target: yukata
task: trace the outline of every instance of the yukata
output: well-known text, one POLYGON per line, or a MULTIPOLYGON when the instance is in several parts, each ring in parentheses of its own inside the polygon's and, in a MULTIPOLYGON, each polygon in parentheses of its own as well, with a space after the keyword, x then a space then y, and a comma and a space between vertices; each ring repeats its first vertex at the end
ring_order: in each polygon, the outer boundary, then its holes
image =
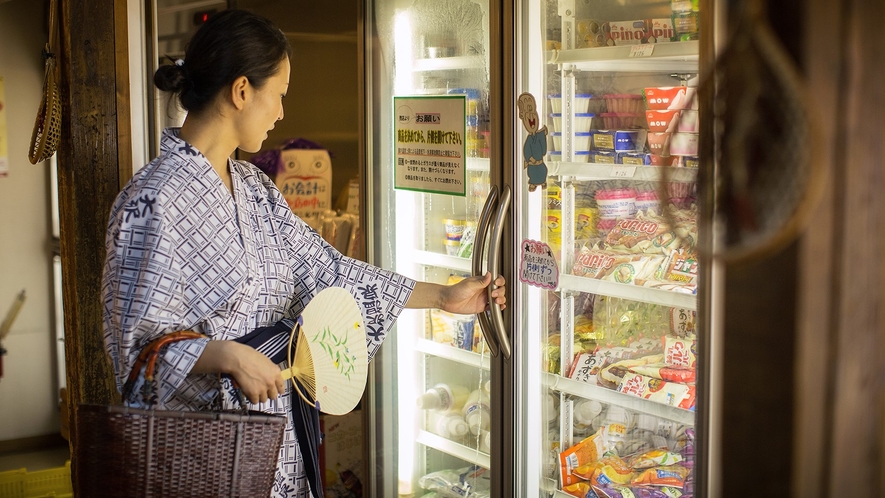
MULTIPOLYGON (((280 192, 266 175, 248 162, 229 160, 233 196, 201 152, 178 137, 178 129, 170 128, 163 132, 160 156, 135 174, 117 198, 110 217, 106 241, 107 254, 102 285, 104 338, 121 389, 141 348, 159 336, 180 330, 194 330, 210 338, 172 343, 157 363, 157 403, 169 410, 203 410, 212 404, 220 390, 224 408, 237 407, 229 380, 219 380, 217 375, 188 374, 210 340, 232 340, 283 319, 295 319, 314 295, 329 286, 348 289, 360 307, 366 327, 368 356, 371 360, 407 302, 416 282, 405 277, 341 255, 292 212, 280 192)), ((276 399, 247 408, 285 416, 288 420, 277 466, 272 498, 312 496, 289 412, 291 384, 287 382, 287 392, 276 399)), ((131 406, 144 407, 140 399, 126 400, 131 406)))

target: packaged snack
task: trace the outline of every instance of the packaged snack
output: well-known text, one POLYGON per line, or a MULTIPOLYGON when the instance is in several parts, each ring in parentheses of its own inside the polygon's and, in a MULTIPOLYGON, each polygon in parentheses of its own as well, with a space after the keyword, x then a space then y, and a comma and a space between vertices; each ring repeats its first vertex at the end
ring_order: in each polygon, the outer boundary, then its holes
POLYGON ((683 308, 671 308, 669 321, 670 323, 670 330, 672 335, 681 338, 694 338, 695 334, 696 311, 683 308))
POLYGON ((697 284, 698 270, 698 258, 696 252, 682 249, 671 251, 671 253, 666 264, 663 280, 670 282, 675 282, 692 285, 697 284))
POLYGON ((671 110, 647 110, 645 115, 648 128, 650 132, 673 132, 677 131, 678 125, 683 111, 678 109, 671 110))
POLYGON ((575 209, 575 239, 579 240, 587 239, 596 236, 596 220, 598 211, 596 208, 584 207, 579 207, 575 209))
POLYGON ((603 99, 605 100, 607 111, 610 113, 641 113, 643 110, 643 96, 640 94, 604 94, 603 99))
POLYGON ((603 29, 606 35, 606 44, 610 46, 635 45, 646 43, 648 38, 646 20, 634 20, 630 21, 607 22, 603 24, 603 29))
POLYGON ((660 361, 662 355, 653 355, 640 358, 621 360, 611 364, 601 370, 597 378, 597 382, 604 387, 611 389, 616 390, 624 377, 630 373, 629 370, 631 367, 650 363, 656 363, 660 361))
POLYGON ((650 210, 656 214, 661 212, 659 199, 657 194, 654 190, 638 191, 636 197, 636 207, 637 213, 641 212, 645 214, 650 210))
POLYGON ((664 357, 664 362, 672 366, 691 368, 696 368, 696 341, 693 339, 685 339, 677 337, 665 336, 663 339, 664 357))
POLYGON ((577 21, 576 26, 577 39, 576 40, 577 48, 588 48, 606 46, 606 36, 603 30, 603 22, 593 19, 582 19, 577 21))
POLYGON ((431 473, 420 478, 418 484, 424 489, 438 493, 441 497, 463 497, 478 498, 490 496, 490 487, 489 471, 476 465, 455 470, 443 470, 431 473))
POLYGON ((607 234, 605 242, 616 249, 635 253, 640 252, 667 254, 676 237, 676 233, 672 231, 670 226, 663 221, 647 216, 640 217, 620 219, 614 228, 607 234), (640 245, 643 241, 649 243, 640 245))
POLYGON ((685 498, 680 489, 672 487, 648 487, 630 486, 611 485, 607 486, 591 486, 597 498, 685 498))
POLYGON ((670 156, 671 144, 671 137, 672 133, 666 132, 650 132, 647 136, 648 146, 650 153, 663 156, 670 156))
POLYGON ((596 384, 596 376, 601 369, 605 361, 605 357, 597 357, 593 352, 578 354, 572 364, 572 368, 567 377, 577 381, 588 383, 594 385, 596 384))
POLYGON ((699 133, 688 133, 680 132, 672 134, 669 146, 669 154, 677 156, 697 156, 699 147, 699 133))
POLYGON ((700 130, 699 125, 699 113, 695 110, 683 110, 680 117, 675 131, 680 132, 695 133, 699 133, 700 130))
POLYGON ((697 110, 697 102, 696 95, 697 87, 678 86, 676 87, 657 87, 645 88, 643 93, 645 97, 647 109, 652 110, 687 109, 697 110))
POLYGON ((673 465, 651 468, 642 472, 632 480, 631 484, 636 485, 664 486, 682 488, 690 470, 680 465, 673 465))
POLYGON ((593 148, 616 151, 642 151, 646 138, 646 134, 645 130, 593 130, 592 142, 593 148))
POLYGON ((629 484, 635 475, 631 467, 617 456, 611 455, 577 468, 572 472, 577 476, 590 481, 590 484, 608 485, 609 484, 629 484))
POLYGON ((602 439, 601 431, 597 431, 596 433, 564 451, 559 456, 560 463, 561 481, 563 486, 570 485, 579 482, 581 479, 573 475, 573 470, 581 466, 595 461, 599 459, 603 452, 602 439))
POLYGON ((696 392, 694 385, 681 384, 672 382, 666 382, 661 380, 627 371, 623 376, 618 384, 617 391, 623 393, 667 405, 689 410, 695 406, 696 392))
POLYGON ((612 150, 592 150, 590 157, 590 162, 602 164, 617 164, 617 153, 612 150))
POLYGON ((663 156, 656 154, 650 154, 649 158, 651 165, 655 166, 672 167, 676 167, 680 156, 663 156))
POLYGON ((668 18, 658 18, 647 20, 646 24, 647 28, 646 43, 665 43, 677 40, 676 37, 672 19, 668 18))
POLYGON ((643 469, 665 465, 669 465, 681 462, 683 459, 681 455, 670 451, 666 449, 658 448, 635 455, 627 459, 627 464, 634 469, 643 469))
POLYGON ((631 372, 645 376, 650 377, 668 382, 673 382, 686 384, 695 382, 695 370, 691 368, 678 367, 672 366, 666 363, 641 365, 630 368, 631 372))
POLYGON ((575 258, 575 262, 572 274, 588 278, 598 279, 605 275, 616 264, 616 259, 605 252, 594 250, 584 247, 575 258))
POLYGON ((625 262, 615 265, 608 274, 603 277, 603 280, 625 284, 640 284, 646 280, 653 279, 655 275, 659 270, 665 259, 665 256, 655 255, 646 255, 634 261, 625 262))
POLYGON ((610 219, 625 218, 633 215, 636 211, 635 203, 636 201, 636 190, 632 188, 617 188, 613 189, 601 189, 596 191, 595 197, 599 212, 600 219, 610 219))
POLYGON ((651 165, 651 157, 650 153, 630 151, 631 152, 621 152, 617 154, 617 160, 618 164, 637 165, 651 165))
POLYGON ((574 484, 568 485, 563 487, 562 491, 570 495, 580 498, 596 498, 596 496, 589 484, 583 482, 579 482, 574 484))

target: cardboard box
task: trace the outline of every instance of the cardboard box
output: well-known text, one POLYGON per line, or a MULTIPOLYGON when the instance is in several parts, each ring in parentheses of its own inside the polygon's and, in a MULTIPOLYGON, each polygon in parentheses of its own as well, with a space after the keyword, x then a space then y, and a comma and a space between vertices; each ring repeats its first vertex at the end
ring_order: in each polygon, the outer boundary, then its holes
POLYGON ((321 414, 320 419, 321 430, 325 436, 323 443, 319 447, 320 469, 325 497, 330 498, 359 498, 363 496, 362 484, 365 480, 365 474, 363 458, 364 452, 363 418, 360 410, 355 410, 345 415, 337 416, 321 414))

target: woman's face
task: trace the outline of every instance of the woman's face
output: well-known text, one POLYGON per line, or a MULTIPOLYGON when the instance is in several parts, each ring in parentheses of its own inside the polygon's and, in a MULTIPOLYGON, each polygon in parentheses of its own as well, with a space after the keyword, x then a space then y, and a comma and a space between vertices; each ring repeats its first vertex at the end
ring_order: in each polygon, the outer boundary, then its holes
POLYGON ((240 131, 239 148, 247 152, 258 152, 261 148, 262 143, 268 138, 268 132, 274 128, 275 123, 284 117, 283 105, 282 101, 288 91, 290 72, 290 63, 287 56, 279 65, 277 72, 267 80, 261 88, 251 87, 252 97, 247 106, 238 127, 240 131))

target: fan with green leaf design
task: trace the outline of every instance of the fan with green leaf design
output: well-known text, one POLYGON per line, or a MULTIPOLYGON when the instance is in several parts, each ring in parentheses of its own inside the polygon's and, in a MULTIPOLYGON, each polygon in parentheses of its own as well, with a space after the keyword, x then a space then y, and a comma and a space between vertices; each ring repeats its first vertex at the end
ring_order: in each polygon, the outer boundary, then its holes
POLYGON ((289 358, 290 368, 282 372, 284 379, 293 379, 293 385, 303 399, 311 405, 317 404, 319 411, 334 415, 349 413, 360 400, 365 388, 368 370, 368 360, 365 330, 361 312, 353 297, 347 290, 340 288, 327 288, 316 295, 304 309, 291 334, 297 334, 294 356, 290 345, 289 358))

